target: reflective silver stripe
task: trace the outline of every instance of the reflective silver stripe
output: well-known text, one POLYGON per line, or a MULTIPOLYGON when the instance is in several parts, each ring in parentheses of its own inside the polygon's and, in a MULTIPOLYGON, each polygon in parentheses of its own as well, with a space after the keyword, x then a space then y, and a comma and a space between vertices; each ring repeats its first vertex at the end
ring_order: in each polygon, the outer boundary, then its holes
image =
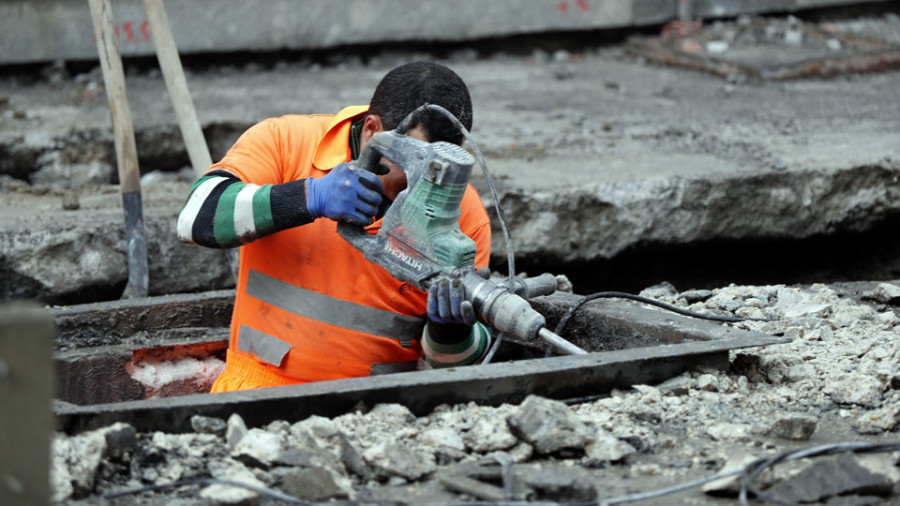
POLYGON ((288 343, 276 337, 269 335, 245 325, 241 325, 238 337, 238 344, 237 348, 242 351, 252 354, 265 361, 277 367, 279 367, 292 346, 288 343))
POLYGON ((382 363, 376 363, 371 365, 370 370, 370 376, 403 372, 407 372, 416 370, 418 365, 418 360, 413 361, 382 363))
POLYGON ((255 270, 250 270, 245 293, 262 301, 289 312, 335 326, 388 338, 399 340, 402 347, 410 347, 412 341, 420 338, 424 323, 424 318, 411 317, 334 298, 295 286, 255 270))

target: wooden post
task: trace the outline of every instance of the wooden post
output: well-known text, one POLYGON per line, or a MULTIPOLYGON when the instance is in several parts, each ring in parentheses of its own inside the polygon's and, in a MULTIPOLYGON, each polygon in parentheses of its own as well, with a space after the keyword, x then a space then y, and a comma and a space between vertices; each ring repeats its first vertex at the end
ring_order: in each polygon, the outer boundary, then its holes
POLYGON ((49 467, 50 463, 50 442, 55 423, 52 408, 55 381, 52 356, 55 327, 52 317, 37 306, 20 302, 0 306, 0 503, 5 504, 41 505, 50 503, 49 467))
MULTIPOLYGON (((148 18, 159 64, 176 114, 190 160, 195 173, 199 178, 212 164, 211 156, 194 106, 163 2, 163 0, 144 0, 144 5, 148 18)), ((230 266, 236 283, 238 279, 239 267, 238 248, 225 249, 225 254, 230 266)))
POLYGON ((118 171, 125 213, 126 237, 128 256, 128 281, 122 298, 147 297, 149 278, 148 272, 146 238, 142 212, 140 177, 132 119, 126 91, 124 74, 109 0, 89 0, 97 46, 109 104, 113 128, 118 171))
POLYGON ((195 109, 187 83, 162 0, 144 0, 144 5, 148 18, 159 64, 169 92, 191 163, 196 174, 200 177, 213 163, 195 109))

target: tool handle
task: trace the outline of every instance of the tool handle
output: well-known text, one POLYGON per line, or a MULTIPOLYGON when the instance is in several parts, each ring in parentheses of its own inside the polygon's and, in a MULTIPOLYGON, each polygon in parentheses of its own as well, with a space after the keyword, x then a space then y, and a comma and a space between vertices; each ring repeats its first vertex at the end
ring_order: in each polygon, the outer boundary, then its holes
POLYGON ((545 295, 549 295, 555 292, 558 286, 556 277, 553 274, 545 273, 538 276, 526 278, 514 278, 514 293, 519 296, 525 299, 530 299, 534 297, 545 295))
POLYGON ((140 191, 140 178, 132 118, 127 97, 123 67, 117 43, 112 12, 109 0, 89 0, 98 52, 111 114, 118 171, 122 194, 140 191))
POLYGON ((175 111, 190 160, 196 174, 201 176, 212 164, 212 159, 194 106, 163 2, 163 0, 144 0, 144 6, 152 32, 157 58, 175 111))

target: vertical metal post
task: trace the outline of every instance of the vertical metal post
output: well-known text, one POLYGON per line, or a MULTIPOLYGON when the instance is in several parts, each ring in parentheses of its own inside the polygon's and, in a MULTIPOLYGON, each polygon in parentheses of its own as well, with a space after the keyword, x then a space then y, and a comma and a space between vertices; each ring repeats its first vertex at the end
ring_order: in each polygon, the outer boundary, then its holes
POLYGON ((52 405, 55 384, 52 354, 55 325, 50 314, 31 304, 18 302, 0 305, 0 501, 4 504, 45 505, 50 503, 49 467, 50 463, 50 442, 54 424, 52 405))

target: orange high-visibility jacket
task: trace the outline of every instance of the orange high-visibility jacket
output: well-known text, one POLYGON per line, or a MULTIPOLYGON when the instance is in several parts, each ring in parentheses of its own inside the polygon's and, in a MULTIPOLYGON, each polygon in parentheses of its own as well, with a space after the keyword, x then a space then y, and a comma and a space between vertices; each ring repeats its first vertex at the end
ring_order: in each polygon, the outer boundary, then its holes
MULTIPOLYGON (((240 247, 240 269, 225 370, 212 387, 212 392, 219 392, 361 376, 413 369, 422 352, 419 342, 425 322, 427 293, 394 279, 384 268, 370 262, 336 232, 336 222, 322 217, 309 224, 278 232, 240 247)), ((248 184, 278 184, 307 177, 320 178, 335 165, 352 159, 348 140, 351 123, 367 111, 365 106, 343 108, 337 115, 289 115, 262 121, 243 134, 220 162, 209 169, 226 169, 248 184)), ((490 222, 477 191, 469 184, 461 206, 460 229, 477 243, 476 267, 487 266, 490 252, 490 222)), ((367 227, 371 233, 377 233, 381 220, 367 227)))

